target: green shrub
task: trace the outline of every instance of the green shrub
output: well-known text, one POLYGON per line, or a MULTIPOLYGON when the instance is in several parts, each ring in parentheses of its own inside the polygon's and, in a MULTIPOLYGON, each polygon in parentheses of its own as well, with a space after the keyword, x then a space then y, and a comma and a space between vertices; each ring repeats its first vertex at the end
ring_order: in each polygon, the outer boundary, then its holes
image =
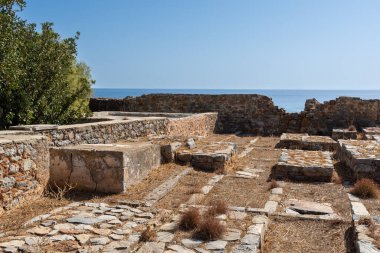
POLYGON ((0 129, 4 129, 11 125, 41 123, 55 123, 59 124, 72 122, 81 118, 89 116, 91 112, 88 105, 91 94, 91 86, 94 82, 91 77, 89 68, 83 63, 77 63, 77 41, 79 37, 79 32, 75 37, 62 39, 59 34, 54 31, 52 23, 42 23, 41 32, 36 31, 36 24, 28 23, 17 16, 17 12, 22 10, 25 5, 24 0, 0 0, 0 129))

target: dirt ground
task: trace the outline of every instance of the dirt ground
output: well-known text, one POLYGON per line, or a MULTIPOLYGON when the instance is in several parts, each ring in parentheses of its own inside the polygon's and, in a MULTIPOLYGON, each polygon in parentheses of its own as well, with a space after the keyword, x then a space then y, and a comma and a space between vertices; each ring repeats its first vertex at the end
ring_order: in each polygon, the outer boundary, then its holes
POLYGON ((334 211, 345 220, 351 220, 351 209, 349 200, 346 193, 346 189, 341 185, 330 183, 298 183, 286 182, 284 189, 284 194, 281 201, 280 206, 282 212, 285 208, 284 203, 286 200, 293 199, 318 202, 321 203, 330 203, 334 211))
POLYGON ((345 237, 351 236, 352 232, 350 228, 351 226, 350 222, 315 221, 305 220, 297 220, 281 217, 274 217, 265 236, 264 252, 277 253, 319 253, 323 252, 334 253, 355 253, 351 249, 353 245, 346 245, 345 237))
POLYGON ((212 176, 217 175, 214 173, 201 171, 199 170, 192 170, 189 174, 181 178, 176 186, 163 198, 156 203, 156 208, 171 209, 177 209, 182 203, 186 203, 190 198, 192 194, 196 193, 200 193, 201 188, 206 185, 209 180, 210 180, 212 176))

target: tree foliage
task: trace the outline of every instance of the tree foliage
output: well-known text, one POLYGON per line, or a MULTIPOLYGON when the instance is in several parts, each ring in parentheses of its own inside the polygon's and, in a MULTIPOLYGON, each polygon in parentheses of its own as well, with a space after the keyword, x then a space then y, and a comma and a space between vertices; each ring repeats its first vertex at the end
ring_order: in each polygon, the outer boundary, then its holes
POLYGON ((36 23, 28 23, 17 16, 17 12, 22 10, 25 6, 24 0, 0 0, 0 128, 5 128, 11 125, 41 123, 69 123, 89 115, 90 111, 88 105, 91 94, 91 86, 94 82, 91 77, 89 68, 83 63, 77 63, 77 41, 79 37, 79 32, 75 37, 62 39, 59 34, 54 31, 52 23, 42 23, 41 31, 37 31, 36 23))

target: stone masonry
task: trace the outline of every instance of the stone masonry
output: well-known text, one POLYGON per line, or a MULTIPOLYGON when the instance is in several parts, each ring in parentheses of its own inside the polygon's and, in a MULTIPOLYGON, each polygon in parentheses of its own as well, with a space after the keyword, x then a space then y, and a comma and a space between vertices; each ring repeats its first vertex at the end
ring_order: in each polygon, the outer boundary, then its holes
POLYGON ((292 150, 283 150, 283 151, 277 163, 272 170, 272 177, 276 179, 290 179, 300 181, 330 181, 334 168, 331 156, 333 154, 329 152, 314 151, 292 150))
POLYGON ((5 210, 7 210, 30 198, 36 197, 41 194, 48 180, 48 148, 47 139, 42 136, 6 135, 8 136, 0 136, 0 214, 5 210))
POLYGON ((148 173, 150 169, 158 167, 161 159, 160 150, 160 146, 147 143, 120 144, 114 144, 79 145, 74 147, 54 148, 50 148, 50 185, 61 187, 68 185, 75 187, 76 189, 95 192, 102 192, 113 193, 124 192, 130 184, 136 183, 140 180, 148 173))
POLYGON ((380 182, 380 143, 374 140, 373 141, 361 140, 339 140, 339 148, 338 157, 351 169, 354 174, 355 178, 360 178, 365 177, 375 179, 380 182))
POLYGON ((276 147, 279 148, 296 149, 322 151, 333 151, 337 150, 338 143, 331 138, 326 136, 310 136, 307 134, 295 134, 286 133, 282 134, 279 142, 276 147))

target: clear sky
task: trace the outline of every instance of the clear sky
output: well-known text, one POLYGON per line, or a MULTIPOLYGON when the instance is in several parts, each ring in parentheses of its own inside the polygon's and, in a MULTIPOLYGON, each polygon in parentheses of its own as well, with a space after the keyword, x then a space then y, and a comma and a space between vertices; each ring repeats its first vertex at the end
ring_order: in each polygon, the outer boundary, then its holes
POLYGON ((84 61, 91 67, 93 76, 97 82, 94 88, 141 88, 248 89, 380 89, 380 0, 195 0, 27 0, 27 6, 21 16, 32 22, 39 23, 46 21, 53 22, 56 30, 64 36, 73 36, 77 30, 81 32, 79 43, 79 59, 84 61))

